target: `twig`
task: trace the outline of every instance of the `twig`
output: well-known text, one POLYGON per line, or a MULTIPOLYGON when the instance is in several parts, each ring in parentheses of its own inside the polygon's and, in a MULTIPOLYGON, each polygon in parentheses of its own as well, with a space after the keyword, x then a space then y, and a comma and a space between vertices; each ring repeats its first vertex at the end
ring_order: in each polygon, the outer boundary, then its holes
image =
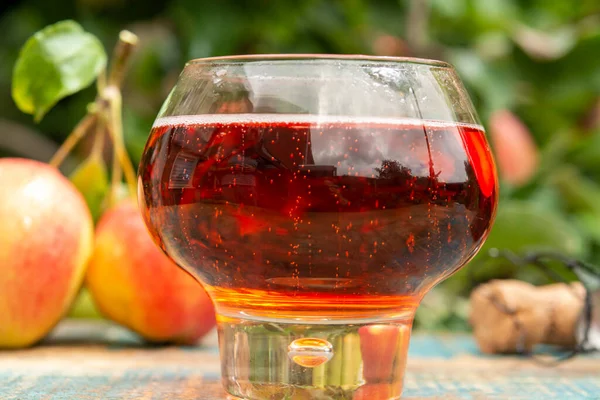
POLYGON ((105 131, 106 127, 105 127, 103 119, 98 119, 96 126, 93 146, 91 151, 91 155, 100 159, 102 159, 103 155, 105 139, 105 131))
POLYGON ((106 69, 102 69, 99 75, 98 76, 96 83, 97 93, 102 93, 105 89, 107 85, 107 80, 106 73, 107 75, 106 69))
POLYGON ((53 156, 49 163, 51 165, 58 168, 67 156, 82 138, 87 134, 97 121, 98 117, 96 112, 90 112, 80 121, 64 142, 53 156))
POLYGON ((114 150, 114 155, 123 171, 129 189, 130 195, 134 196, 136 193, 136 174, 125 147, 122 125, 122 101, 120 91, 113 87, 109 87, 105 92, 109 101, 110 111, 109 109, 110 119, 109 131, 113 142, 114 150))
POLYGON ((108 195, 108 204, 110 208, 115 205, 118 199, 119 195, 119 187, 121 183, 122 175, 122 171, 118 156, 116 152, 116 146, 113 146, 112 164, 111 185, 110 191, 108 195))
POLYGON ((137 45, 138 39, 136 35, 128 31, 125 30, 120 32, 119 36, 119 40, 114 50, 113 55, 108 82, 108 86, 113 86, 120 87, 122 83, 126 69, 126 65, 135 46, 137 45))

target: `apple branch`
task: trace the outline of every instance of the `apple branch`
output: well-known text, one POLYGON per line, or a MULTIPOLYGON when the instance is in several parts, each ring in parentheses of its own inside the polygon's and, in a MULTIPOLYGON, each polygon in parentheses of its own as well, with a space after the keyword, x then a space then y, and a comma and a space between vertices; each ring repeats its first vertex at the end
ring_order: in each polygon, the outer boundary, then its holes
POLYGON ((78 144, 80 140, 88 134, 95 125, 98 119, 98 114, 94 111, 90 111, 76 126, 53 156, 49 163, 51 165, 58 168, 73 149, 78 144))
POLYGON ((136 182, 135 171, 131 161, 127 153, 124 140, 122 125, 122 100, 120 90, 113 86, 109 86, 105 91, 106 100, 108 100, 109 109, 108 120, 109 135, 113 143, 113 168, 123 171, 131 196, 135 195, 136 191, 136 182), (116 162, 119 166, 115 165, 116 162))
POLYGON ((108 82, 108 86, 120 87, 122 83, 126 70, 127 64, 133 50, 138 43, 138 39, 136 35, 126 30, 120 32, 118 41, 113 52, 113 55, 108 82))
POLYGON ((123 133, 122 114, 122 97, 120 87, 122 84, 128 61, 136 44, 137 46, 138 39, 136 35, 128 31, 124 30, 119 35, 119 39, 115 47, 108 80, 108 85, 102 93, 102 97, 108 103, 107 125, 110 137, 113 143, 113 176, 112 186, 113 200, 117 189, 117 185, 121 179, 120 174, 121 170, 123 171, 131 197, 136 195, 136 184, 135 171, 126 149, 123 133), (113 177, 119 174, 117 178, 113 177))
POLYGON ((124 174, 131 197, 136 194, 136 182, 135 171, 126 149, 123 132, 122 113, 122 103, 121 86, 125 75, 127 64, 134 48, 138 41, 137 36, 129 31, 122 31, 113 53, 113 57, 109 71, 102 71, 97 80, 98 95, 94 103, 90 104, 87 115, 81 120, 52 158, 50 164, 56 167, 60 165, 81 139, 94 130, 95 136, 92 154, 101 156, 104 145, 105 130, 112 142, 113 152, 111 187, 109 202, 113 203, 117 198, 118 189, 124 174))

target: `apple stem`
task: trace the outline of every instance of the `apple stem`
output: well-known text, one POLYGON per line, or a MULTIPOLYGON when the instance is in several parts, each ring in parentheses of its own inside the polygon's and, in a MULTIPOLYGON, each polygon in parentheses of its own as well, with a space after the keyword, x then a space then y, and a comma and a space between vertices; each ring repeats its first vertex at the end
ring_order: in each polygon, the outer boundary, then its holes
POLYGON ((112 62, 108 76, 108 84, 101 93, 102 97, 108 103, 107 124, 109 135, 113 143, 113 176, 111 190, 111 200, 115 201, 121 178, 121 172, 124 173, 130 196, 136 196, 136 176, 134 168, 126 149, 123 132, 122 113, 122 98, 120 87, 123 81, 126 69, 127 63, 138 40, 137 36, 129 31, 124 30, 120 32, 118 41, 113 52, 112 62))
POLYGON ((91 151, 91 155, 99 159, 103 158, 104 147, 105 141, 105 131, 106 127, 101 118, 97 122, 95 131, 94 136, 94 141, 93 146, 91 151))
POLYGON ((119 195, 119 185, 121 184, 122 176, 122 171, 118 156, 116 150, 117 146, 113 144, 112 164, 111 185, 110 190, 108 196, 108 204, 110 207, 114 206, 118 199, 119 195))
POLYGON ((114 49, 108 82, 108 86, 120 87, 122 83, 126 70, 126 66, 132 52, 138 41, 138 37, 130 31, 124 30, 119 33, 119 39, 114 49))
MULTIPOLYGON (((126 150, 123 133, 122 124, 122 109, 121 104, 122 102, 120 90, 115 86, 109 85, 105 91, 104 94, 109 106, 109 134, 113 143, 113 177, 116 171, 123 171, 128 187, 131 196, 135 196, 136 192, 136 176, 134 168, 126 150)), ((113 179, 113 192, 119 189, 113 179)), ((120 184, 120 175, 118 181, 120 184)))
POLYGON ((53 156, 49 163, 51 165, 57 168, 59 167, 68 155, 82 138, 86 136, 86 135, 96 123, 98 119, 98 115, 95 111, 91 111, 81 120, 53 156))

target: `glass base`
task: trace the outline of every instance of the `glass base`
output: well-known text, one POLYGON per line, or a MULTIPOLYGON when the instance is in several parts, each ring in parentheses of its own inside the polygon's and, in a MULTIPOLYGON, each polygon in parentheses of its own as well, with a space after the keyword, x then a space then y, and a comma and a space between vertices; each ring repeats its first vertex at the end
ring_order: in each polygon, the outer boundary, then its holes
POLYGON ((412 323, 412 319, 378 322, 339 324, 302 324, 295 322, 278 322, 243 319, 219 316, 218 323, 223 385, 233 399, 268 400, 385 400, 400 399, 412 323))

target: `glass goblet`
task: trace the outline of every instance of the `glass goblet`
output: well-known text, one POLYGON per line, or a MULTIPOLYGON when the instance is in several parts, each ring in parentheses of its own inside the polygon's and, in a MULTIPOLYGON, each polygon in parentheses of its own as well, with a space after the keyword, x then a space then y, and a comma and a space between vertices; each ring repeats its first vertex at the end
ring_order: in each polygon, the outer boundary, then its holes
POLYGON ((401 394, 409 340, 414 313, 422 297, 436 284, 467 263, 483 244, 495 216, 498 189, 495 167, 482 126, 455 69, 443 62, 422 59, 315 55, 274 55, 208 58, 188 62, 155 121, 139 169, 139 200, 149 231, 166 254, 203 284, 214 302, 217 314, 223 386, 230 395, 246 399, 398 399, 401 394))

